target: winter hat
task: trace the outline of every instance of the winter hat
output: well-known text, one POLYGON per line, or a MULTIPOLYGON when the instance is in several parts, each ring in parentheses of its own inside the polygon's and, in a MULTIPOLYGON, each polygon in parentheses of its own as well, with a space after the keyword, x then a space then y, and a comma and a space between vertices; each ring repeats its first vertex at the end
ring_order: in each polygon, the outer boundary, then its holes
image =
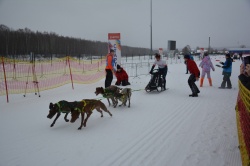
POLYGON ((184 54, 184 59, 190 59, 190 56, 186 54, 185 56, 184 54))
POLYGON ((117 68, 117 69, 121 69, 121 67, 118 63, 117 68))

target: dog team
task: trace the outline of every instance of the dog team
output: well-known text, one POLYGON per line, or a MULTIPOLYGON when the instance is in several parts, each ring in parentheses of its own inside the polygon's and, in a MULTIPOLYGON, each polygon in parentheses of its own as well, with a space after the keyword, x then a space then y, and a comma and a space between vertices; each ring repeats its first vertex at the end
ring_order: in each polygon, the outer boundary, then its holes
MULTIPOLYGON (((81 124, 78 130, 82 130, 82 126, 86 127, 86 124, 88 119, 91 115, 92 114, 94 109, 101 113, 101 117, 103 117, 103 115, 102 111, 107 112, 111 117, 112 115, 105 105, 101 100, 93 99, 84 99, 80 101, 69 102, 64 100, 62 100, 56 103, 50 103, 49 106, 49 113, 46 118, 52 119, 56 114, 56 116, 53 122, 49 127, 53 127, 57 119, 60 117, 61 113, 65 113, 64 119, 66 122, 70 122, 67 118, 67 114, 71 113, 71 118, 70 123, 74 123, 81 113, 81 124), (85 115, 86 113, 86 117, 85 119, 85 115)), ((125 88, 123 89, 118 87, 114 85, 112 85, 107 88, 99 87, 96 88, 95 94, 97 95, 102 94, 104 98, 107 98, 109 105, 111 105, 110 100, 111 99, 114 109, 117 105, 119 100, 122 103, 118 106, 126 106, 127 102, 129 103, 127 107, 130 107, 130 101, 132 93, 132 92, 131 88, 125 88)))

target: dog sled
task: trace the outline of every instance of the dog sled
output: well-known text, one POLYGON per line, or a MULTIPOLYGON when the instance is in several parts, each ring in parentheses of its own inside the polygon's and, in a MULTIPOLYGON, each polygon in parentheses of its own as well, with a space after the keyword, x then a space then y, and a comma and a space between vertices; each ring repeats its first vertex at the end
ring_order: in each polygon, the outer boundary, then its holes
POLYGON ((159 92, 165 91, 166 89, 165 90, 164 80, 162 75, 159 71, 158 69, 154 69, 153 72, 149 73, 151 74, 151 78, 149 82, 145 88, 146 93, 147 92, 150 92, 155 90, 159 92))

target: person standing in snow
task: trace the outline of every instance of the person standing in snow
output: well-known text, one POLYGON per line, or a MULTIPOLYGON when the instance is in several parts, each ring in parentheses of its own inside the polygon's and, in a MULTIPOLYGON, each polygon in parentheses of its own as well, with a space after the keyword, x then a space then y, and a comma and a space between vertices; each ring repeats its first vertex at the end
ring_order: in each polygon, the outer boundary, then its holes
POLYGON ((168 69, 166 62, 167 61, 162 60, 160 54, 156 53, 155 54, 155 59, 156 59, 151 69, 150 73, 152 73, 155 66, 158 65, 160 75, 161 74, 163 78, 163 89, 166 90, 166 77, 168 69))
POLYGON ((110 49, 110 53, 106 55, 106 69, 105 67, 106 75, 105 84, 105 88, 109 87, 111 84, 113 79, 114 67, 114 61, 113 57, 115 52, 114 51, 113 49, 110 49))
POLYGON ((227 60, 223 63, 224 62, 219 62, 224 66, 221 66, 223 69, 222 75, 224 75, 223 78, 223 80, 220 87, 219 88, 219 89, 223 89, 228 88, 226 89, 232 89, 232 86, 230 78, 232 70, 232 60, 230 55, 229 53, 225 55, 226 59, 227 60), (227 87, 226 86, 227 83, 227 87))
POLYGON ((212 80, 210 74, 210 70, 211 68, 214 72, 215 70, 215 69, 207 52, 204 53, 204 58, 203 58, 201 63, 198 65, 202 68, 202 72, 200 82, 200 87, 204 86, 203 85, 203 82, 204 80, 206 74, 209 82, 209 85, 212 86, 212 80))
POLYGON ((115 84, 115 85, 119 85, 118 86, 122 84, 122 86, 126 86, 131 84, 128 82, 128 75, 126 71, 119 65, 117 65, 117 70, 115 74, 117 79, 116 83, 115 84))
POLYGON ((185 61, 188 69, 191 75, 190 76, 188 80, 188 83, 190 88, 192 92, 193 93, 188 96, 193 97, 198 97, 198 93, 200 93, 199 89, 198 88, 194 82, 199 80, 200 72, 195 62, 196 61, 191 60, 189 55, 185 55, 184 58, 185 61))

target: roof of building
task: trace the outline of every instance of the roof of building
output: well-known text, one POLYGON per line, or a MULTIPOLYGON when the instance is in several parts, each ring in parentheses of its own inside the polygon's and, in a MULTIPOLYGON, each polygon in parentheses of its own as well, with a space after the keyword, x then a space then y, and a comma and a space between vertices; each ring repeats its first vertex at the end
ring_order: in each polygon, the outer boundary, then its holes
POLYGON ((230 48, 227 50, 231 53, 250 53, 250 48, 230 48))

